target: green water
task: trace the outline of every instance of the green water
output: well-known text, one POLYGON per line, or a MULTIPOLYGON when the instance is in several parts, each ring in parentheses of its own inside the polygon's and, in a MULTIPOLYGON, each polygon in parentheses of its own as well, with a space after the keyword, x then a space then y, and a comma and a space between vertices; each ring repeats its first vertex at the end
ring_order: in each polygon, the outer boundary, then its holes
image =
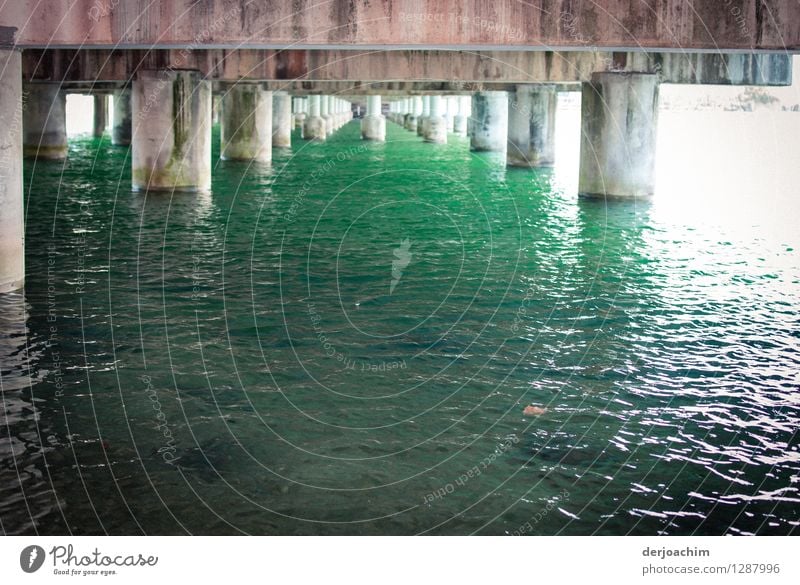
POLYGON ((272 167, 218 161, 211 194, 132 194, 128 152, 101 140, 73 140, 68 163, 26 163, 28 277, 25 295, 3 297, 3 445, 0 455, 0 522, 5 533, 498 534, 790 534, 800 523, 800 454, 798 450, 800 336, 798 247, 797 202, 769 215, 784 232, 752 214, 742 223, 691 200, 682 207, 654 203, 613 203, 578 200, 571 185, 575 160, 553 170, 506 170, 503 155, 470 153, 466 139, 451 136, 447 146, 430 145, 389 122, 386 144, 361 143, 357 123, 350 123, 322 145, 295 140, 292 152, 276 152, 272 167), (541 417, 522 416, 529 403, 548 409, 541 417))

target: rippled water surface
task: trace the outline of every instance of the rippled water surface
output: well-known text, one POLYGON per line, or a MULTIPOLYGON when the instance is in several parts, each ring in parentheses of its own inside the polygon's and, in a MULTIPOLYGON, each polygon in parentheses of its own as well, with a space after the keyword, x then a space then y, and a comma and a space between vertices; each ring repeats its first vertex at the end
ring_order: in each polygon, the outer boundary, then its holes
POLYGON ((73 141, 67 163, 26 163, 28 284, 24 294, 0 298, 3 411, 0 450, 0 522, 5 533, 38 533, 489 534, 790 534, 800 524, 800 355, 800 203, 796 160, 780 154, 782 140, 797 140, 797 114, 663 114, 660 122, 659 191, 651 204, 578 200, 574 192, 577 175, 575 112, 560 112, 559 165, 553 170, 506 169, 502 155, 469 153, 467 140, 451 135, 447 146, 429 145, 389 122, 387 144, 362 144, 357 123, 348 124, 324 145, 296 141, 293 152, 277 152, 271 168, 219 161, 211 194, 132 194, 128 153, 102 140, 73 141), (755 149, 747 138, 766 124, 776 135, 755 149), (521 414, 530 403, 547 409, 540 417, 521 414))

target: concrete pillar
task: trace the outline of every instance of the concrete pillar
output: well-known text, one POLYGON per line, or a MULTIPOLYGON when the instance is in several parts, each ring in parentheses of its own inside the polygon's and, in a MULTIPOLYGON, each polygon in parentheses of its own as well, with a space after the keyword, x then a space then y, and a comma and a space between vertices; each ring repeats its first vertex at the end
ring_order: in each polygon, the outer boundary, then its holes
POLYGON ((250 82, 240 82, 227 87, 222 96, 221 126, 220 131, 221 142, 220 159, 225 160, 256 161, 264 163, 272 161, 272 141, 273 125, 272 121, 273 105, 273 96, 271 91, 264 90, 262 84, 250 82))
POLYGON ((94 105, 93 110, 93 137, 102 137, 105 131, 107 124, 107 94, 98 94, 93 96, 94 105))
POLYGON ((23 287, 25 274, 24 255, 24 230, 23 177, 22 169, 23 147, 22 137, 23 131, 21 56, 20 51, 1 49, 0 54, 0 293, 12 291, 23 287))
POLYGON ((367 110, 366 115, 361 122, 361 131, 362 139, 378 141, 385 141, 386 127, 386 121, 381 112, 381 96, 371 95, 367 97, 367 110))
POLYGON ((129 88, 120 90, 114 92, 113 99, 112 144, 116 145, 127 146, 131 144, 132 128, 131 91, 129 88))
POLYGON ((508 97, 505 91, 487 91, 474 94, 472 100, 472 124, 471 149, 475 151, 494 151, 501 152, 506 150, 508 123, 508 97))
POLYGON ((312 95, 308 97, 309 111, 305 122, 304 131, 304 138, 310 140, 325 140, 327 136, 325 120, 321 117, 321 96, 317 95, 312 95))
POLYGON ((217 93, 212 96, 212 124, 216 125, 220 123, 221 97, 217 93))
POLYGON ((303 109, 303 98, 292 98, 293 124, 293 129, 302 129, 305 118, 305 113, 303 109))
POLYGON ((425 142, 429 142, 442 144, 447 142, 447 121, 443 113, 443 98, 437 94, 430 96, 430 114, 427 121, 424 137, 425 142))
POLYGON ((414 96, 411 101, 410 113, 406 120, 406 129, 413 132, 417 132, 418 120, 422 113, 423 107, 422 97, 418 96, 414 96))
POLYGON ((337 113, 337 106, 338 108, 337 99, 335 96, 329 96, 329 123, 331 127, 330 132, 338 130, 339 124, 337 113))
POLYGON ((447 132, 453 132, 454 126, 454 120, 457 110, 458 105, 457 102, 457 98, 450 96, 443 96, 443 103, 444 115, 447 122, 447 132))
POLYGON ((23 111, 23 150, 26 157, 45 159, 60 160, 66 158, 67 154, 66 115, 66 94, 62 92, 58 83, 33 83, 26 86, 27 97, 26 106, 23 111))
POLYGON ((469 106, 471 102, 470 96, 457 96, 456 101, 456 113, 454 117, 453 127, 453 131, 456 135, 466 136, 467 132, 467 123, 469 115, 469 106))
POLYGON ((272 140, 272 146, 276 148, 291 148, 292 117, 290 96, 284 92, 274 92, 273 97, 272 120, 272 129, 273 133, 272 140))
POLYGON ((659 84, 656 74, 603 72, 593 74, 590 82, 583 84, 581 113, 582 119, 579 189, 579 194, 586 196, 610 197, 647 197, 653 194, 655 182, 655 161, 659 84))
POLYGON ((330 136, 335 130, 334 126, 331 120, 330 108, 331 100, 331 96, 324 95, 320 97, 320 115, 325 123, 325 130, 326 136, 330 136))
POLYGON ((209 190, 211 183, 211 120, 212 98, 210 82, 204 81, 198 71, 144 71, 139 71, 133 83, 132 98, 133 120, 132 153, 132 181, 134 190, 209 190))
POLYGON ((558 93, 553 85, 525 85, 517 87, 515 93, 509 98, 508 122, 507 164, 511 166, 536 167, 553 166, 555 156, 555 124, 558 93))
POLYGON ((426 95, 422 97, 422 113, 417 122, 417 135, 424 137, 427 130, 427 121, 430 116, 430 96, 426 95))

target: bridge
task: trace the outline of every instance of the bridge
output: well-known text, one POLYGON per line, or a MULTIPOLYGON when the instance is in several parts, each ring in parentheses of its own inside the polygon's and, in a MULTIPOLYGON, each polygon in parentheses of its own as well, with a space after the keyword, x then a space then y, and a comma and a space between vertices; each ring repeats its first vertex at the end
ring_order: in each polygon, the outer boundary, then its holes
POLYGON ((220 116, 222 158, 270 163, 273 148, 290 147, 292 127, 300 126, 304 140, 324 140, 363 108, 362 135, 365 140, 385 140, 386 102, 390 119, 432 143, 446 142, 449 133, 469 134, 471 149, 505 151, 508 165, 529 167, 552 166, 557 92, 581 91, 582 132, 579 192, 589 197, 646 197, 653 193, 659 85, 664 84, 791 85, 792 56, 800 47, 800 3, 787 0, 499 0, 403 0, 275 0, 268 2, 243 0, 18 0, 0 8, 0 292, 24 286, 23 158, 61 160, 67 156, 65 94, 87 93, 95 96, 96 133, 106 128, 107 95, 114 95, 112 143, 131 150, 133 190, 208 190, 211 184, 211 126, 220 116))

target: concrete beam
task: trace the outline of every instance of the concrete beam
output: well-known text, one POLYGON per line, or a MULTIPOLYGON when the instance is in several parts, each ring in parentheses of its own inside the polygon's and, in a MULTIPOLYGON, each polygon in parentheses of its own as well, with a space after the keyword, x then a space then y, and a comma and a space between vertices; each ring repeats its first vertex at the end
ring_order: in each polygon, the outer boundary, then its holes
POLYGON ((205 45, 228 48, 284 48, 290 46, 321 48, 361 47, 402 48, 437 47, 456 50, 514 46, 523 51, 547 50, 555 47, 658 48, 705 50, 800 50, 800 3, 793 0, 734 0, 722 3, 718 0, 605 0, 600 3, 590 0, 561 0, 529 2, 514 0, 447 0, 423 3, 395 2, 388 0, 334 0, 321 4, 313 0, 275 0, 268 4, 243 0, 92 0, 17 0, 0 6, 0 23, 3 43, 23 48, 56 46, 137 47, 193 47, 205 45))
POLYGON ((229 50, 215 49, 185 51, 175 50, 106 50, 38 49, 23 52, 23 78, 28 81, 55 81, 80 84, 91 83, 127 82, 140 70, 198 70, 205 79, 232 82, 241 80, 278 82, 269 89, 292 91, 300 86, 309 91, 318 91, 315 82, 348 82, 357 88, 376 83, 397 84, 398 89, 408 89, 408 83, 445 84, 457 91, 465 91, 464 84, 503 83, 514 85, 536 83, 577 83, 590 81, 593 73, 599 71, 619 71, 659 73, 661 83, 748 85, 791 85, 791 57, 785 53, 693 53, 578 51, 552 52, 497 51, 463 52, 425 50, 391 51, 300 50, 229 50))

